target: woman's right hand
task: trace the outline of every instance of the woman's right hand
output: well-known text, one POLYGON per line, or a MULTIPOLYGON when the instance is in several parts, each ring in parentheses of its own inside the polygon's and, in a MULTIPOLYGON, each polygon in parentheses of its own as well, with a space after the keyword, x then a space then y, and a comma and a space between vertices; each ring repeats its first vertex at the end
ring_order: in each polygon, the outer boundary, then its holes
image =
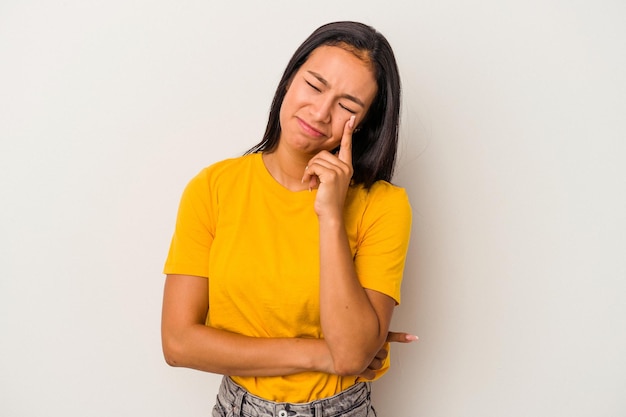
MULTIPOLYGON (((375 378, 377 371, 382 368, 385 359, 388 355, 388 346, 386 343, 377 353, 367 368, 358 376, 361 378, 369 380, 375 378)), ((389 331, 386 341, 388 342, 409 343, 419 340, 417 336, 402 332, 393 332, 389 331)))

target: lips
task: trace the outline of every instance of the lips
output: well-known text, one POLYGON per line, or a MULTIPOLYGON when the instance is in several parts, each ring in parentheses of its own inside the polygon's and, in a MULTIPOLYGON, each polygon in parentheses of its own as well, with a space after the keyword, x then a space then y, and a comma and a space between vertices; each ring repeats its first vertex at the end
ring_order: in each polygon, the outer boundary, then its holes
POLYGON ((316 129, 301 119, 296 117, 296 119, 302 130, 307 134, 314 137, 321 137, 326 136, 324 133, 316 129))

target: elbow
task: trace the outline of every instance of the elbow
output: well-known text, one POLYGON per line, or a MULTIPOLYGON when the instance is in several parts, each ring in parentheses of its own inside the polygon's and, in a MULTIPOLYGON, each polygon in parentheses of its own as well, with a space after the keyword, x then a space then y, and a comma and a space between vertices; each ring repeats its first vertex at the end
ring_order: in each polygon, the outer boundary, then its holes
POLYGON ((183 354, 179 344, 172 340, 169 340, 164 338, 162 342, 162 348, 164 359, 167 364, 172 367, 179 367, 183 366, 181 358, 182 358, 183 354))
POLYGON ((368 366, 371 361, 364 357, 359 357, 359 355, 351 355, 342 359, 338 358, 333 360, 334 369, 336 374, 340 376, 351 376, 360 375, 368 366))
POLYGON ((345 347, 342 349, 331 349, 331 356, 335 374, 341 376, 350 376, 361 375, 369 367, 379 351, 384 344, 384 339, 381 341, 376 341, 376 344, 366 349, 360 349, 353 347, 345 347))
POLYGON ((167 365, 171 366, 172 367, 178 367, 180 366, 179 363, 175 357, 169 352, 164 351, 164 359, 167 365))

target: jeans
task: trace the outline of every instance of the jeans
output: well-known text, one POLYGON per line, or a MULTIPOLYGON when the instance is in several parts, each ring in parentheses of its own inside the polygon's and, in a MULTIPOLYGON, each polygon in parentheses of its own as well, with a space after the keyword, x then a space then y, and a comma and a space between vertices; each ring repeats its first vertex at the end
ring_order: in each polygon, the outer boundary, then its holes
POLYGON ((359 383, 340 393, 331 397, 306 403, 279 403, 266 400, 251 394, 231 380, 228 376, 224 376, 217 397, 217 401, 212 412, 212 417, 376 417, 376 413, 371 404, 370 395, 370 383, 359 383))

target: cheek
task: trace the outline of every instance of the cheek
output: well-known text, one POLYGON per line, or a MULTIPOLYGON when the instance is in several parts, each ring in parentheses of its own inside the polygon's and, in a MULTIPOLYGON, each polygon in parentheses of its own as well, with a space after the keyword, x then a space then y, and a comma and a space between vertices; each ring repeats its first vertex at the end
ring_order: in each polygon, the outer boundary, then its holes
POLYGON ((294 106, 293 105, 293 95, 288 91, 283 99, 279 112, 279 120, 282 125, 288 120, 289 116, 293 111, 294 106))
POLYGON ((285 96, 281 105, 280 112, 279 116, 282 121, 283 118, 287 119, 292 115, 298 112, 303 106, 306 101, 306 99, 301 92, 296 89, 292 86, 287 92, 285 96))
POLYGON ((340 141, 343 135, 344 129, 346 124, 350 118, 350 114, 348 114, 344 111, 340 111, 338 114, 333 116, 334 123, 333 124, 333 137, 338 139, 340 141))

